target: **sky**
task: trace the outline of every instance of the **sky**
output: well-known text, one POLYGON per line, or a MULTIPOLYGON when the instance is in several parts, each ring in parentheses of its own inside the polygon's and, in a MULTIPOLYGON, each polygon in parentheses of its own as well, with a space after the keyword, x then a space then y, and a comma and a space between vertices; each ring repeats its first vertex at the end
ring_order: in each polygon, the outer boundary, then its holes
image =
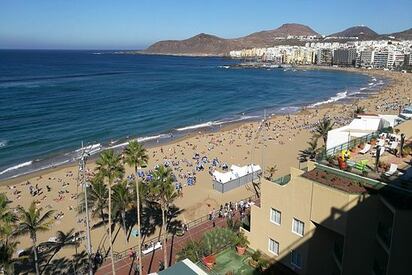
POLYGON ((274 29, 285 23, 299 23, 307 25, 322 34, 330 34, 355 25, 366 25, 381 34, 401 31, 412 28, 412 0, 240 0, 76 0, 0 0, 0 49, 142 49, 159 40, 172 39, 185 39, 202 32, 226 38, 233 38, 249 34, 253 32, 268 29, 274 29))

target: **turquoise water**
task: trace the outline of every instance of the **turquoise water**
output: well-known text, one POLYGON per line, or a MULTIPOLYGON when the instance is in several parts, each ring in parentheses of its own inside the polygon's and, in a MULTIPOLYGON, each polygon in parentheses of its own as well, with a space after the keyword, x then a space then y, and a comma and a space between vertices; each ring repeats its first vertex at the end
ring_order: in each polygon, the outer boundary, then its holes
POLYGON ((105 147, 114 146, 132 137, 138 137, 142 140, 161 140, 175 137, 203 126, 216 127, 228 122, 255 118, 262 115, 265 108, 268 113, 293 111, 300 107, 320 102, 331 101, 365 94, 378 84, 365 75, 331 71, 243 69, 229 68, 224 66, 239 62, 221 58, 206 58, 112 54, 108 52, 99 53, 87 51, 10 51, 2 50, 0 57, 0 179, 70 161, 76 156, 75 150, 79 148, 82 140, 86 144, 100 144, 105 147))

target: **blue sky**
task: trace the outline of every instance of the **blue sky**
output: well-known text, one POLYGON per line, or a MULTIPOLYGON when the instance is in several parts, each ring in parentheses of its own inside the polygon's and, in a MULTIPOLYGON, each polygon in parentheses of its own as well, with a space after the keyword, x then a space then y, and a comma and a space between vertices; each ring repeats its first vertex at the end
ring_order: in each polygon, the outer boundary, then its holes
POLYGON ((292 22, 306 24, 321 34, 330 34, 354 25, 367 25, 379 33, 387 33, 404 30, 412 27, 412 0, 254 0, 114 0, 110 1, 104 0, 0 0, 0 48, 49 48, 72 49, 141 49, 156 41, 166 39, 183 39, 202 32, 229 38, 241 36, 264 29, 273 29, 284 23, 292 22))

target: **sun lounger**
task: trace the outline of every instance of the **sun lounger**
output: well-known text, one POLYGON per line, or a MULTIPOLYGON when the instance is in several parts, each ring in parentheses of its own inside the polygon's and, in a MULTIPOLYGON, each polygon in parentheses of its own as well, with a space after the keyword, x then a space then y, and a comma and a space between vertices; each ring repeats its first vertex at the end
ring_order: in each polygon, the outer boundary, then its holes
POLYGON ((390 169, 386 172, 385 173, 386 176, 391 176, 397 172, 397 168, 398 168, 397 164, 393 164, 393 162, 390 166, 390 169))
POLYGON ((359 152, 360 154, 364 154, 368 152, 371 148, 371 145, 369 144, 365 144, 364 148, 360 151, 359 152))
POLYGON ((358 170, 363 172, 364 171, 366 170, 368 160, 362 160, 358 162, 354 165, 354 168, 358 170))

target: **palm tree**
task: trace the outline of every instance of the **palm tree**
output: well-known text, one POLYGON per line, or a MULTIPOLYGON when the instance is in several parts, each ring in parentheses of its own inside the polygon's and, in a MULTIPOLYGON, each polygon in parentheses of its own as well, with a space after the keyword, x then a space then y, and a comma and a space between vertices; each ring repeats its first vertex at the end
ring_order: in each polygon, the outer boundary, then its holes
POLYGON ((0 244, 0 266, 4 273, 5 274, 15 274, 14 271, 14 263, 22 258, 18 257, 20 258, 13 258, 13 254, 15 253, 17 246, 19 243, 18 242, 8 241, 1 241, 0 244))
MULTIPOLYGON (((139 182, 137 176, 138 167, 146 166, 149 158, 145 148, 135 140, 131 141, 125 149, 124 152, 125 159, 124 160, 129 166, 134 167, 135 185, 136 199, 137 219, 138 241, 138 253, 139 261, 141 258, 141 233, 140 210, 140 201, 139 186, 139 182)), ((142 274, 142 268, 139 264, 139 274, 142 274)))
POLYGON ((107 179, 109 192, 108 193, 108 204, 109 208, 108 213, 109 211, 108 219, 109 219, 108 223, 110 247, 110 253, 112 269, 112 274, 116 274, 115 271, 113 255, 112 225, 111 214, 112 213, 111 187, 114 181, 115 180, 123 177, 124 173, 124 168, 121 162, 121 155, 115 154, 113 150, 108 150, 101 153, 99 158, 96 162, 97 166, 95 169, 98 171, 98 175, 102 177, 103 179, 107 179))
POLYGON ((306 143, 310 146, 308 148, 300 151, 299 156, 300 160, 303 161, 307 161, 307 159, 311 159, 311 160, 315 159, 316 155, 317 154, 319 149, 317 147, 317 140, 316 138, 312 138, 309 142, 306 143))
POLYGON ((29 234, 33 244, 32 251, 33 249, 35 268, 36 274, 39 275, 40 273, 38 260, 37 247, 37 232, 44 232, 50 230, 50 225, 51 227, 53 221, 51 217, 55 210, 49 210, 42 215, 41 212, 42 209, 36 209, 35 202, 32 202, 29 207, 27 211, 21 207, 17 208, 19 215, 19 222, 16 231, 16 235, 24 235, 29 234))
POLYGON ((53 253, 47 261, 43 269, 40 274, 43 274, 49 264, 54 257, 62 248, 72 246, 72 247, 78 245, 79 241, 78 240, 79 233, 75 233, 75 229, 71 229, 66 233, 59 231, 57 232, 55 242, 47 242, 43 244, 51 247, 51 250, 53 253))
POLYGON ((164 259, 164 264, 166 268, 168 266, 167 261, 167 235, 166 216, 168 212, 170 206, 177 197, 177 193, 173 184, 173 179, 172 170, 161 165, 157 168, 153 174, 153 178, 148 184, 148 189, 149 189, 147 198, 153 202, 157 203, 160 207, 162 212, 162 232, 164 259))
POLYGON ((17 220, 17 216, 13 213, 9 207, 10 202, 5 194, 1 193, 0 196, 0 240, 7 242, 8 241, 10 236, 11 236, 14 229, 15 223, 17 220))
MULTIPOLYGON (((91 209, 92 217, 100 216, 99 217, 104 224, 106 221, 106 216, 105 211, 107 208, 108 199, 109 191, 107 187, 104 183, 102 177, 95 176, 91 181, 87 191, 88 197, 88 205, 91 209)), ((81 202, 79 210, 79 214, 85 212, 84 193, 81 193, 81 202)))
POLYGON ((317 132, 317 138, 322 137, 324 142, 325 147, 326 146, 327 140, 327 136, 329 131, 332 130, 335 123, 330 118, 324 117, 323 119, 319 121, 315 129, 314 130, 316 134, 317 132))
POLYGON ((267 180, 272 180, 275 173, 278 171, 277 166, 278 165, 274 165, 274 166, 269 167, 266 169, 266 173, 269 175, 265 177, 267 180))
POLYGON ((112 187, 113 195, 113 207, 112 211, 114 215, 112 216, 115 216, 113 217, 120 216, 122 224, 121 228, 122 227, 124 231, 125 235, 125 241, 127 246, 127 238, 126 217, 126 213, 131 207, 133 199, 129 189, 127 181, 122 181, 122 182, 112 187))
POLYGON ((365 108, 361 106, 356 106, 356 108, 354 112, 354 116, 361 114, 364 114, 365 112, 365 108))

